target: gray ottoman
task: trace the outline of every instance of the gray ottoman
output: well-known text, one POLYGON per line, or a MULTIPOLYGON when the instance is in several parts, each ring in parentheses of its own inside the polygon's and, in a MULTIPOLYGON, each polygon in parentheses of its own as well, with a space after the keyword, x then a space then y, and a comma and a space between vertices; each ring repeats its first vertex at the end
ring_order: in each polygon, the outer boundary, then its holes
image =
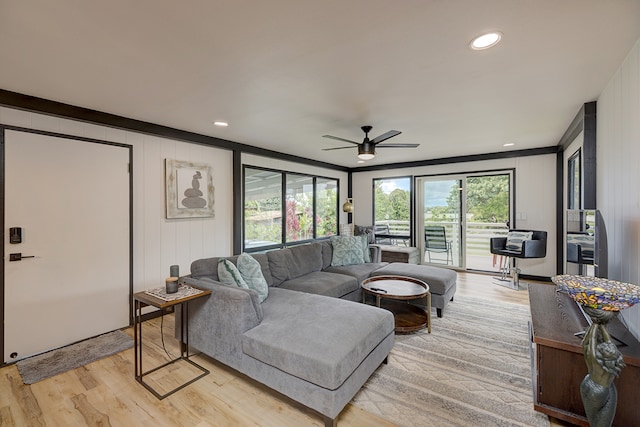
POLYGON ((443 268, 403 263, 391 263, 371 273, 371 276, 390 275, 396 275, 412 277, 423 281, 429 285, 430 291, 432 296, 431 301, 431 305, 436 308, 438 317, 442 317, 442 311, 453 298, 456 290, 457 273, 452 270, 443 268))

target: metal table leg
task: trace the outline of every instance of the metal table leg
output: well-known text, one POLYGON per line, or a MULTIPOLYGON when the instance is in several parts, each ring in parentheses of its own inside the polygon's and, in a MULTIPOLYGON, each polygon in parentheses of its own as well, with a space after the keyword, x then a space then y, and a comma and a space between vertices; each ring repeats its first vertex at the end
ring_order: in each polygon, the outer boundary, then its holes
POLYGON ((144 373, 142 367, 142 305, 139 301, 136 301, 136 314, 134 322, 136 324, 134 330, 135 362, 135 378, 139 382, 156 397, 161 400, 182 389, 210 373, 207 369, 192 361, 189 357, 188 311, 189 301, 181 304, 181 311, 180 344, 181 348, 180 352, 180 356, 144 373), (143 377, 180 360, 184 360, 203 372, 193 379, 173 389, 162 395, 160 394, 148 384, 144 381, 143 377))

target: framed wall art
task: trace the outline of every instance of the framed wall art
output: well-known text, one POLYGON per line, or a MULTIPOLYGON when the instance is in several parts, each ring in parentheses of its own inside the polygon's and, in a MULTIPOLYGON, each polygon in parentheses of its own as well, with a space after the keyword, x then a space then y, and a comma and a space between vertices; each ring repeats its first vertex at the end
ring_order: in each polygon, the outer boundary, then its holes
POLYGON ((214 190, 211 166, 207 164, 166 159, 165 164, 166 199, 166 215, 167 219, 182 218, 214 218, 214 190))

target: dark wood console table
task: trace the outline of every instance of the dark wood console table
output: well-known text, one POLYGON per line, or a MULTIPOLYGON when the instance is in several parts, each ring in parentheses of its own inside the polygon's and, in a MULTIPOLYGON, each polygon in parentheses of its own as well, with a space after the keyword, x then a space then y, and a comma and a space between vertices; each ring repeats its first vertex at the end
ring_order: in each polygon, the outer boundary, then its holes
MULTIPOLYGON (((587 421, 580 394, 580 384, 587 371, 582 351, 581 338, 573 334, 586 330, 588 324, 577 304, 566 294, 557 292, 554 285, 529 284, 529 296, 531 311, 531 321, 530 330, 532 341, 532 357, 534 404, 536 410, 561 420, 588 427, 587 421)), ((640 342, 616 319, 608 324, 610 334, 627 345, 618 346, 627 366, 623 370, 615 382, 618 393, 617 413, 612 426, 640 426, 640 411, 637 406, 637 395, 640 382, 640 342)))

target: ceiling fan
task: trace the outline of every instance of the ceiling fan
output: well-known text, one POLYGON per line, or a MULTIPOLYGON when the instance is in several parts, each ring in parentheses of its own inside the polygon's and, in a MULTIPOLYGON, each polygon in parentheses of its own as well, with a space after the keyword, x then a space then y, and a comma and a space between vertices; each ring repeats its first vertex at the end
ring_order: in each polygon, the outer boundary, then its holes
MULTIPOLYGON (((364 140, 360 143, 350 140, 330 135, 323 135, 323 137, 346 142, 357 145, 358 151, 358 158, 365 160, 369 160, 375 158, 375 147, 384 148, 415 148, 419 146, 419 144, 379 144, 382 142, 400 134, 402 132, 395 130, 391 130, 373 139, 369 139, 368 134, 371 130, 372 126, 361 126, 361 128, 365 134, 364 140)), ((327 148, 323 149, 324 151, 352 148, 352 146, 342 146, 344 147, 327 148)))

